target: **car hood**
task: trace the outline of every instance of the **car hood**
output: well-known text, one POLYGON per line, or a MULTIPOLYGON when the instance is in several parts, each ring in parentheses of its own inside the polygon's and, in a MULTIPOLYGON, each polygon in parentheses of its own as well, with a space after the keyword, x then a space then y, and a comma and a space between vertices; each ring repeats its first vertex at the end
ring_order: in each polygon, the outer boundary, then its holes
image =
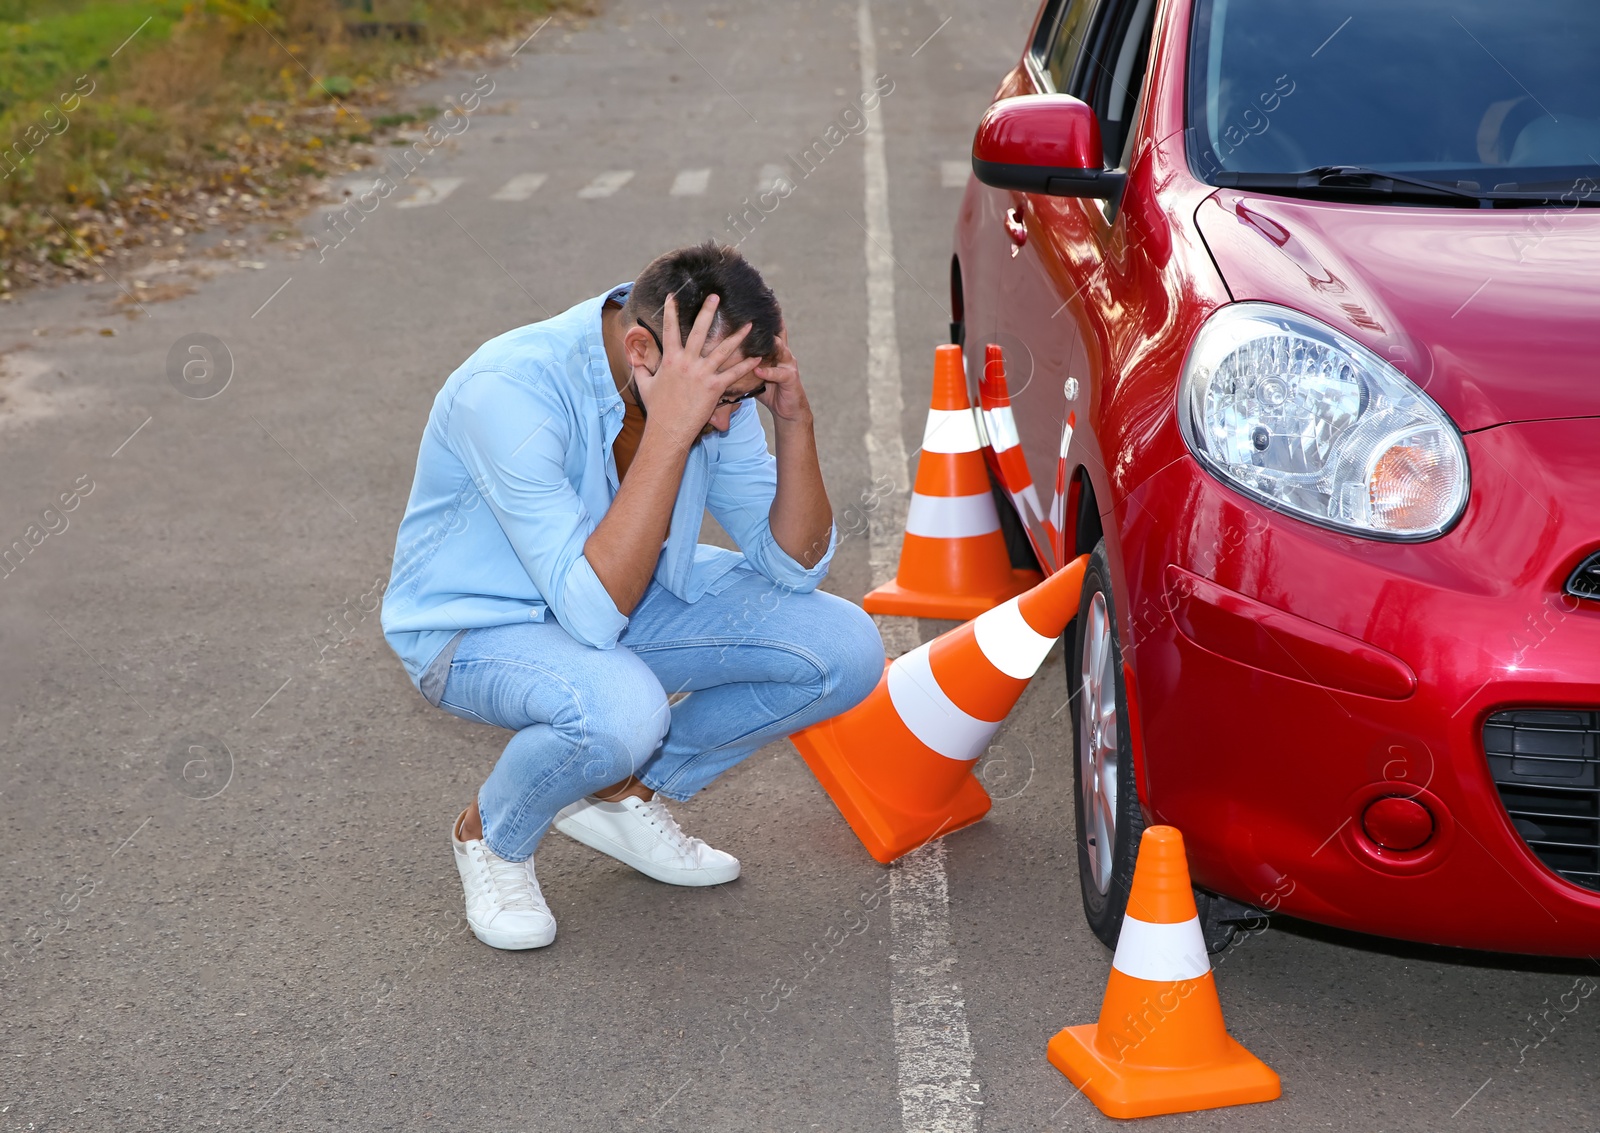
POLYGON ((1391 361, 1468 432, 1514 421, 1600 416, 1600 293, 1593 274, 1600 259, 1600 208, 1488 210, 1337 204, 1220 190, 1200 204, 1196 221, 1234 299, 1275 302, 1324 320, 1391 361))

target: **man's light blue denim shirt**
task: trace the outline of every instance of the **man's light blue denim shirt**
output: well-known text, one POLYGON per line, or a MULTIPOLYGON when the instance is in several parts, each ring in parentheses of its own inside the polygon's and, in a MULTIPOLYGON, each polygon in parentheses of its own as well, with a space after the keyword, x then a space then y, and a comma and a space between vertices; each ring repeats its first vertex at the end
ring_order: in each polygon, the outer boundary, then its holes
MULTIPOLYGON (((612 649, 628 623, 583 555, 586 541, 608 509, 619 485, 612 447, 623 421, 623 403, 613 381, 601 334, 601 310, 608 298, 624 301, 632 285, 625 284, 540 323, 520 327, 486 342, 453 373, 436 396, 421 442, 413 487, 400 527, 381 619, 385 636, 420 689, 431 665, 462 630, 554 618, 575 640, 596 648, 612 649)), ((821 561, 807 570, 775 543, 767 516, 776 491, 776 469, 753 401, 738 406, 727 433, 711 433, 692 446, 653 580, 689 603, 733 584, 733 569, 744 562, 781 587, 798 592, 813 591, 825 575, 838 539, 834 529, 821 561), (707 509, 731 536, 743 553, 697 544, 707 509)))

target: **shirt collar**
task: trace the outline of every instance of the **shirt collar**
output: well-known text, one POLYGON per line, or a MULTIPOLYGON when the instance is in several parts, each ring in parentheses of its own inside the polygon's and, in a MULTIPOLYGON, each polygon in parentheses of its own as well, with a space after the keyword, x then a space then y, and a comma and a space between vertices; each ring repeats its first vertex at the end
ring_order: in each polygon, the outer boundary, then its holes
POLYGON ((614 382, 604 344, 601 317, 606 303, 614 298, 625 303, 633 286, 631 281, 614 287, 602 295, 590 301, 593 305, 589 318, 589 328, 587 336, 589 360, 588 371, 599 412, 603 415, 616 413, 620 416, 623 404, 614 382))

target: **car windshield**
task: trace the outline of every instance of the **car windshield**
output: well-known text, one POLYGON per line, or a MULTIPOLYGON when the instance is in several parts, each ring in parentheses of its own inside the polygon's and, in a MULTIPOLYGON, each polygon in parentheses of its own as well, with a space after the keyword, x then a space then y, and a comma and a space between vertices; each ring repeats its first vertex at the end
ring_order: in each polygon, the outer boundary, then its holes
POLYGON ((1404 174, 1474 190, 1521 190, 1593 184, 1600 168, 1600 0, 1254 0, 1197 0, 1188 79, 1190 158, 1199 174, 1243 185, 1247 173, 1283 174, 1347 166, 1404 174))

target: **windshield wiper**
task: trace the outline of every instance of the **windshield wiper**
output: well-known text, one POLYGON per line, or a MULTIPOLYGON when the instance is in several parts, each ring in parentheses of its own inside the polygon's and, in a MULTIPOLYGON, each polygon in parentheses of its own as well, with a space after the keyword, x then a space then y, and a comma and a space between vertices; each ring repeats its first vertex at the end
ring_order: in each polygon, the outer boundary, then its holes
POLYGON ((1560 188, 1562 192, 1543 192, 1525 185, 1486 191, 1362 166, 1346 165, 1328 165, 1291 173, 1223 172, 1215 175, 1212 181, 1220 187, 1253 188, 1293 194, 1312 194, 1350 192, 1387 196, 1438 198, 1441 203, 1482 208, 1502 206, 1531 206, 1592 207, 1600 205, 1600 197, 1591 190, 1575 193, 1578 183, 1548 182, 1551 188, 1560 188))
POLYGON ((1212 180, 1221 187, 1250 188, 1296 192, 1327 190, 1363 192, 1386 196, 1423 196, 1441 198, 1452 203, 1470 202, 1471 207, 1493 207, 1494 195, 1464 189, 1453 185, 1355 165, 1329 165, 1288 173, 1226 172, 1216 174, 1212 180))
POLYGON ((1580 178, 1526 182, 1502 182, 1486 195, 1497 201, 1508 201, 1516 203, 1552 204, 1564 207, 1600 207, 1600 188, 1593 177, 1580 178))

